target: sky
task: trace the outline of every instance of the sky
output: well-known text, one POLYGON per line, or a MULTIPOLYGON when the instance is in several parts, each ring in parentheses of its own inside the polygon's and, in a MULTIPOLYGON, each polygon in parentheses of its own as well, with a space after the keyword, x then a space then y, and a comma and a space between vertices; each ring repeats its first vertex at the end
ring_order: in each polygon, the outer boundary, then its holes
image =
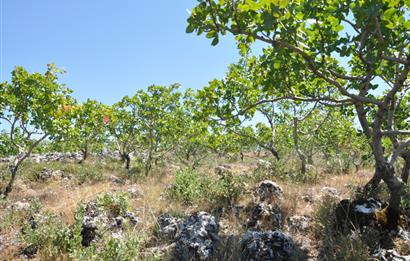
POLYGON ((133 95, 137 90, 153 84, 162 85, 181 83, 183 89, 189 88, 198 89, 204 87, 211 79, 223 77, 229 64, 237 61, 239 57, 233 38, 228 36, 215 47, 211 46, 210 41, 203 36, 185 33, 189 11, 197 4, 197 0, 162 0, 150 1, 126 0, 0 0, 0 82, 10 81, 10 72, 17 66, 22 66, 31 72, 45 72, 47 64, 52 62, 68 72, 59 80, 74 91, 73 96, 81 101, 91 98, 107 104, 115 103, 125 95, 133 95))

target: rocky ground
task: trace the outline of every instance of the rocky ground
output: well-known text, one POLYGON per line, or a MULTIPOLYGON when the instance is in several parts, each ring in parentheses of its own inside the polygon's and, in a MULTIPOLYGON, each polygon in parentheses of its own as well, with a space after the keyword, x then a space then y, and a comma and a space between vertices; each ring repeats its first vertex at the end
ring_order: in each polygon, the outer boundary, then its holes
MULTIPOLYGON (((347 255, 365 247, 368 251, 362 255, 374 260, 410 260, 410 234, 408 228, 408 216, 403 215, 402 229, 393 235, 382 234, 381 221, 375 213, 384 213, 383 190, 379 199, 353 199, 358 188, 370 178, 372 172, 364 169, 358 172, 339 175, 326 175, 307 183, 298 183, 269 175, 258 181, 251 177, 263 162, 253 159, 243 162, 212 162, 198 171, 205 175, 224 177, 228 175, 246 177, 241 194, 236 201, 217 205, 204 199, 187 203, 170 198, 167 194, 175 179, 175 174, 181 167, 174 165, 161 165, 147 178, 135 178, 111 161, 101 164, 98 157, 82 166, 71 161, 75 156, 59 157, 51 155, 38 157, 25 166, 9 198, 1 201, 0 219, 0 260, 52 260, 57 257, 63 260, 109 260, 109 247, 114 245, 130 255, 129 244, 139 260, 329 260, 331 245, 340 244, 338 251, 346 258, 334 260, 361 260, 347 255), (378 243, 372 248, 361 244, 366 241, 363 235, 367 235, 367 240, 380 242, 380 238, 389 238, 389 244, 378 243), (335 230, 344 231, 341 237, 333 236, 335 230), (64 157, 65 163, 51 163, 64 157), (100 253, 107 253, 105 258, 94 256, 100 253), (47 245, 59 245, 58 251, 53 247, 43 247, 47 245), (349 243, 343 244, 344 237, 349 243), (54 232, 58 236, 49 236, 54 232)), ((121 260, 134 260, 130 257, 122 256, 121 260)))

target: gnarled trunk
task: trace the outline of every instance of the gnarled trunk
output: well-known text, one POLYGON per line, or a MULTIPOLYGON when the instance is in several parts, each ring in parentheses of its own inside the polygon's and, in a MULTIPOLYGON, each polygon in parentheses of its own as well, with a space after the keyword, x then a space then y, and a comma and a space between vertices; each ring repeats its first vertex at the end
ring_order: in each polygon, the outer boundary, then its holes
POLYGON ((394 168, 388 164, 386 164, 381 171, 383 180, 387 185, 389 189, 390 193, 390 197, 388 209, 387 214, 387 223, 386 228, 390 230, 396 230, 398 227, 400 216, 400 206, 401 198, 404 193, 403 185, 399 178, 395 174, 394 168))
POLYGON ((297 117, 294 117, 293 120, 293 138, 295 149, 299 158, 301 162, 301 172, 304 176, 306 173, 306 168, 307 160, 305 155, 301 150, 299 146, 298 127, 298 121, 299 121, 297 117))
POLYGON ((148 155, 148 157, 145 164, 145 176, 149 176, 148 175, 151 170, 152 166, 152 152, 150 151, 148 155))
POLYGON ((130 169, 131 159, 130 155, 126 153, 122 153, 121 156, 122 161, 124 162, 127 170, 129 170, 130 169))
POLYGON ((382 137, 380 129, 376 129, 373 135, 372 140, 372 148, 376 163, 376 169, 375 176, 381 178, 386 184, 389 190, 390 194, 389 205, 387 211, 387 221, 386 228, 389 230, 397 230, 400 216, 400 208, 401 198, 404 193, 404 187, 402 182, 400 178, 395 175, 395 171, 393 166, 385 159, 384 154, 385 153, 384 148, 382 145, 382 137))
POLYGON ((2 195, 6 198, 8 195, 12 190, 13 186, 16 176, 18 170, 18 166, 12 166, 11 168, 10 166, 11 177, 8 184, 7 185, 2 193, 2 195))
POLYGON ((82 154, 82 158, 79 162, 79 164, 81 164, 85 162, 88 157, 88 148, 86 147, 85 149, 81 150, 82 154))
POLYGON ((409 175, 410 171, 410 151, 406 151, 403 156, 404 161, 404 165, 402 171, 402 175, 401 177, 404 184, 407 184, 408 182, 409 175))
MULTIPOLYGON (((377 167, 373 176, 364 187, 363 192, 366 195, 373 195, 376 191, 379 185, 382 180, 381 175, 378 171, 377 167)), ((357 173, 357 170, 356 171, 357 173)))

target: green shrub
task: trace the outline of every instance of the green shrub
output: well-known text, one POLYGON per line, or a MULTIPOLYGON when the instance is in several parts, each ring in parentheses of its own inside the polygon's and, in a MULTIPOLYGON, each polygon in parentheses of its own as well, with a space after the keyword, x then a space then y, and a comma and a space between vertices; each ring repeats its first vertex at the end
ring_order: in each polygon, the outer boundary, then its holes
POLYGON ((221 175, 217 178, 208 176, 201 176, 196 172, 189 169, 177 172, 175 181, 167 191, 168 198, 182 202, 185 204, 190 204, 202 201, 209 202, 215 204, 232 204, 238 200, 244 189, 242 178, 234 176, 231 174, 225 174, 221 175))
POLYGON ((186 170, 178 171, 176 174, 175 180, 167 192, 170 198, 188 204, 192 203, 196 200, 202 197, 206 197, 208 182, 209 184, 209 179, 200 176, 197 172, 188 169, 184 169, 186 170))
POLYGON ((118 193, 116 194, 106 193, 101 196, 97 197, 96 201, 97 205, 97 206, 102 208, 108 213, 112 216, 125 215, 125 213, 129 210, 129 206, 128 197, 126 193, 118 193))
POLYGON ((79 164, 77 169, 75 173, 73 173, 75 176, 78 182, 78 184, 89 183, 95 183, 102 180, 103 178, 103 169, 101 166, 97 165, 79 164))
POLYGON ((98 249, 95 245, 85 248, 81 247, 73 250, 70 256, 73 260, 90 260, 88 261, 97 260, 121 260, 127 261, 136 260, 140 260, 139 258, 141 250, 141 246, 143 242, 143 238, 140 233, 133 232, 135 233, 128 233, 119 238, 114 238, 110 236, 104 237, 103 241, 98 247, 98 249))
POLYGON ((0 217, 0 233, 4 232, 5 231, 10 228, 14 228, 23 225, 25 220, 26 220, 31 216, 35 215, 35 214, 40 212, 41 207, 40 203, 36 200, 32 200, 28 209, 19 210, 11 209, 4 211, 0 217))
POLYGON ((32 222, 28 222, 23 229, 20 235, 21 241, 28 247, 36 250, 39 255, 42 259, 53 260, 60 258, 67 255, 75 249, 81 248, 81 221, 77 221, 72 227, 69 227, 60 220, 57 216, 50 214, 46 214, 42 215, 34 215, 32 222), (37 225, 33 226, 33 221, 37 225))
MULTIPOLYGON (((76 211, 74 224, 69 226, 63 223, 57 216, 49 214, 39 215, 33 215, 35 224, 34 228, 31 222, 27 222, 20 235, 21 240, 27 247, 36 251, 40 260, 59 260, 63 259, 78 260, 140 260, 142 244, 145 238, 144 234, 135 231, 130 227, 124 226, 122 236, 118 238, 113 237, 111 233, 105 233, 103 230, 101 235, 102 241, 87 247, 83 247, 81 243, 82 239, 81 233, 84 214, 84 205, 80 205, 76 211)), ((126 211, 128 207, 128 202, 126 196, 122 194, 117 195, 105 194, 97 199, 97 205, 100 207, 110 211, 126 211)), ((151 253, 150 260, 160 260, 156 257, 155 253, 151 253)))
POLYGON ((222 175, 221 174, 218 180, 214 182, 214 183, 211 187, 210 195, 212 200, 216 203, 223 204, 233 204, 237 202, 243 192, 244 188, 244 184, 241 177, 237 176, 233 176, 231 173, 226 173, 222 175))

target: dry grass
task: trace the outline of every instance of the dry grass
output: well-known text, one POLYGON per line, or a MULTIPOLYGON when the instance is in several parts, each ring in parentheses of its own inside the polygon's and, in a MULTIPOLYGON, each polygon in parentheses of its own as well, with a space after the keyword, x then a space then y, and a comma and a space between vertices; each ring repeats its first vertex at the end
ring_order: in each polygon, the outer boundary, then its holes
MULTIPOLYGON (((186 215, 195 211, 209 209, 213 206, 199 205, 186 206, 178 202, 162 199, 161 195, 164 191, 174 180, 175 174, 179 167, 173 165, 156 169, 148 178, 137 179, 137 182, 119 185, 107 180, 112 175, 124 177, 121 172, 114 169, 110 171, 105 170, 104 177, 101 181, 79 185, 73 180, 62 180, 46 182, 29 182, 20 178, 9 198, 11 202, 24 201, 34 198, 38 199, 45 209, 60 216, 63 221, 69 224, 74 221, 74 214, 79 203, 86 203, 102 193, 109 192, 123 192, 132 186, 136 186, 141 192, 142 196, 130 199, 130 205, 141 221, 138 230, 150 233, 155 226, 157 217, 162 213, 174 213, 186 215)), ((321 188, 325 186, 336 188, 341 197, 348 197, 352 192, 352 186, 359 186, 365 184, 370 178, 373 172, 369 170, 362 170, 357 173, 330 176, 325 176, 317 182, 305 184, 279 180, 275 180, 284 190, 284 199, 281 203, 281 207, 284 214, 284 219, 292 215, 299 215, 312 216, 319 202, 308 203, 301 197, 308 195, 315 197, 320 194, 321 188)), ((239 235, 243 232, 242 221, 234 216, 232 210, 225 209, 221 217, 221 232, 222 236, 226 233, 239 235)), ((244 162, 229 163, 233 173, 239 175, 251 175, 256 164, 249 159, 244 162)), ((199 173, 206 175, 214 175, 214 168, 223 161, 219 159, 208 162, 200 167, 199 173)), ((253 185, 249 180, 246 189, 246 193, 241 197, 239 205, 245 206, 254 200, 250 192, 253 185)), ((294 234, 295 242, 302 242, 308 240, 312 241, 312 248, 314 248, 314 238, 310 235, 301 236, 294 234)), ((17 249, 10 248, 5 260, 16 254, 17 249)), ((0 256, 5 253, 0 251, 0 256)))

